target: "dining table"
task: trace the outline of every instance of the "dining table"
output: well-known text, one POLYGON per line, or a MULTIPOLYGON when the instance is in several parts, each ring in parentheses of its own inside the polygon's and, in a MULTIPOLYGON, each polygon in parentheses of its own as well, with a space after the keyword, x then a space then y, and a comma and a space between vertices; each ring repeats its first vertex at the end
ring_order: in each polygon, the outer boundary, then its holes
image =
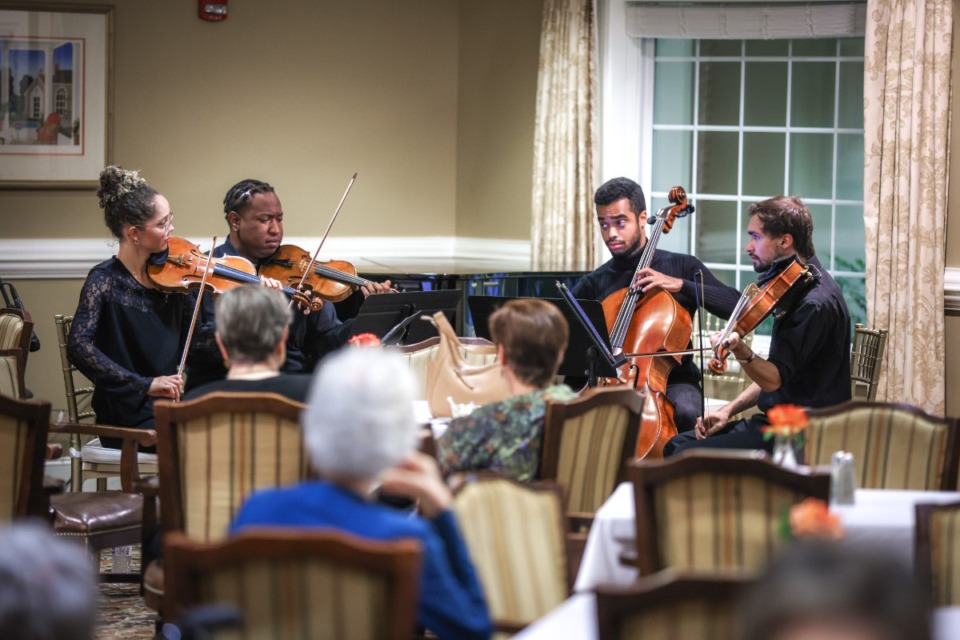
MULTIPOLYGON (((838 516, 845 532, 841 544, 871 549, 894 556, 908 566, 912 566, 914 553, 915 507, 918 504, 940 504, 960 501, 960 492, 881 489, 856 489, 853 504, 843 505, 831 505, 830 510, 838 516)), ((589 533, 574 588, 577 593, 592 591, 599 584, 628 586, 638 578, 638 570, 634 567, 622 564, 620 559, 623 554, 636 554, 636 529, 633 484, 622 482, 598 510, 589 533)))

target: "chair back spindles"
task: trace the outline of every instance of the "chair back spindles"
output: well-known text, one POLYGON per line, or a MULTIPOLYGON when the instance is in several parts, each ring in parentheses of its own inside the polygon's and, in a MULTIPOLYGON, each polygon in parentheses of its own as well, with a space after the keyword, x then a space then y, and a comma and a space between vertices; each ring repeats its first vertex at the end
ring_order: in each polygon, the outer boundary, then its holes
POLYGON ((887 331, 883 329, 871 329, 857 322, 854 331, 854 339, 851 352, 851 390, 853 399, 873 401, 876 397, 887 336, 887 331))

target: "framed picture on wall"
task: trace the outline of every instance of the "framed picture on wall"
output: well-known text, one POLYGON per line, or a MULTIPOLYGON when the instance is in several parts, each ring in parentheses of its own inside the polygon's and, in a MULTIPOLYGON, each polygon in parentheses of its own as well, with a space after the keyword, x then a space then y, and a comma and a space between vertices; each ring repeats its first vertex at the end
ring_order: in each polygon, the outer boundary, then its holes
POLYGON ((76 5, 0 2, 0 189, 94 189, 101 169, 109 162, 110 138, 110 79, 112 40, 112 7, 103 5, 76 5))

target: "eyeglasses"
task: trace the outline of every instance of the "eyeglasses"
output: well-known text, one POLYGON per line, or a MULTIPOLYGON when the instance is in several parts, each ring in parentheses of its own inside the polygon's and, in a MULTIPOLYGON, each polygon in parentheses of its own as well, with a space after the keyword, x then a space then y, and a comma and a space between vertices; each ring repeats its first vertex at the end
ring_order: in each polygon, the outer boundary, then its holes
POLYGON ((165 222, 149 225, 150 226, 158 229, 165 233, 169 232, 173 227, 173 223, 174 215, 175 214, 171 213, 165 222))

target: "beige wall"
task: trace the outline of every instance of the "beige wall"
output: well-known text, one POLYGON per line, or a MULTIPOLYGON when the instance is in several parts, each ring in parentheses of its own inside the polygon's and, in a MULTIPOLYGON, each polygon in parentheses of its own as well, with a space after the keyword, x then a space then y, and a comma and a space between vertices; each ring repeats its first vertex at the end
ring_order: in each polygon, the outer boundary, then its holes
MULTIPOLYGON (((225 232, 220 203, 227 188, 240 178, 257 177, 275 184, 283 201, 287 236, 320 236, 352 172, 360 175, 332 234, 343 237, 427 235, 515 239, 529 239, 533 124, 542 0, 355 0, 340 2, 246 0, 230 4, 227 21, 207 24, 196 17, 196 3, 114 0, 113 162, 136 169, 169 198, 176 215, 177 236, 207 237, 225 232)), ((3 238, 107 238, 93 191, 0 191, 3 238)), ((43 349, 30 355, 26 385, 39 397, 52 399, 55 407, 64 402, 52 313, 73 313, 81 280, 13 280, 37 323, 43 349)))
POLYGON ((533 136, 539 53, 539 38, 543 0, 464 0, 461 4, 461 29, 457 143, 457 235, 468 237, 487 237, 495 233, 497 238, 530 239, 533 151, 533 136))

